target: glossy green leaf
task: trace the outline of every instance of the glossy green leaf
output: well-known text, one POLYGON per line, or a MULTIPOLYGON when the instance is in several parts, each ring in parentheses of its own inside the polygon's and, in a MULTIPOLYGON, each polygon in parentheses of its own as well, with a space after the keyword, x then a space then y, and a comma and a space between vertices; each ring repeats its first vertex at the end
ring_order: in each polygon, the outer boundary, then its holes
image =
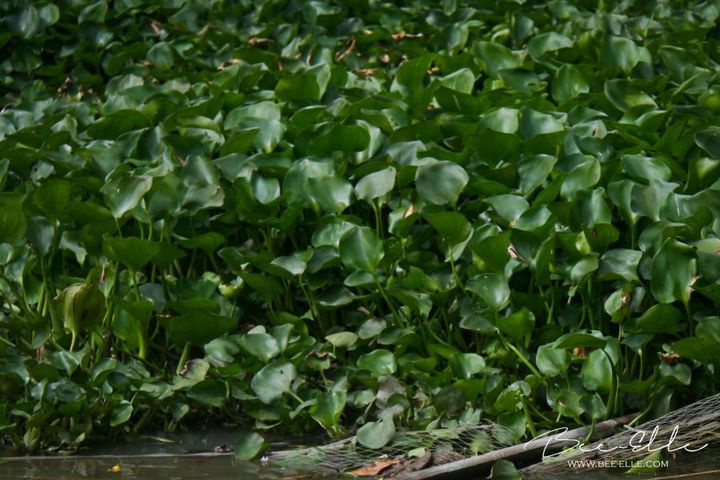
POLYGON ((581 370, 581 374, 584 387, 592 391, 598 391, 604 393, 608 393, 613 387, 613 368, 610 360, 603 350, 593 350, 584 361, 581 370))
POLYGON ((150 122, 146 116, 139 112, 134 110, 122 110, 111 113, 99 121, 90 125, 87 130, 88 134, 93 138, 98 139, 107 139, 112 140, 116 139, 121 135, 128 132, 145 128, 150 127, 150 122))
POLYGON ((257 433, 253 432, 246 432, 239 435, 235 442, 234 449, 234 454, 236 459, 244 461, 248 461, 253 459, 262 451, 265 446, 265 441, 263 437, 257 433))
POLYGON ((103 251, 106 256, 112 260, 123 263, 134 271, 139 270, 150 262, 160 251, 162 246, 159 242, 155 242, 135 237, 118 238, 116 237, 106 237, 103 241, 103 251))
POLYGON ((450 363, 454 373, 460 378, 468 379, 473 377, 473 376, 482 372, 485 368, 485 361, 481 356, 474 353, 457 353, 451 358, 450 363))
POLYGON ((697 271, 697 260, 693 249, 689 246, 675 240, 668 239, 652 259, 652 271, 651 290, 654 297, 661 303, 671 303, 675 301, 688 303, 691 292, 691 284, 695 281, 694 277, 697 271))
POLYGON ((276 339, 271 335, 264 333, 249 333, 239 338, 237 344, 249 353, 257 357, 261 362, 266 363, 280 353, 280 348, 276 339))
POLYGON ((55 219, 60 218, 65 212, 70 201, 71 185, 70 181, 62 179, 52 179, 45 182, 36 189, 33 194, 33 200, 35 204, 48 218, 55 219))
POLYGON ((498 320, 498 327, 500 331, 517 341, 524 339, 528 335, 529 335, 535 326, 535 317, 533 313, 526 308, 523 307, 522 309, 498 320))
POLYGON ((390 167, 369 174, 360 179, 355 186, 355 194, 357 198, 368 202, 378 198, 382 198, 392 191, 395 185, 396 179, 396 168, 390 167))
POLYGON ((374 274, 377 267, 384 255, 382 242, 372 230, 366 227, 356 227, 344 234, 341 238, 339 244, 340 257, 343 263, 348 269, 363 271, 374 274))
POLYGON ((710 127, 695 134, 695 143, 714 158, 720 158, 720 127, 710 127))
POLYGON ((422 165, 417 169, 415 179, 417 191, 421 198, 430 204, 441 205, 449 203, 452 205, 456 204, 461 193, 469 181, 469 177, 466 171, 460 166, 454 163, 447 161, 438 161, 422 165))
POLYGON ((310 413, 313 419, 317 421, 324 428, 331 430, 337 428, 340 422, 340 418, 343 412, 347 402, 347 393, 344 391, 330 391, 320 395, 315 405, 310 408, 310 413))
POLYGON ((223 381, 211 379, 206 379, 196 384, 188 391, 187 396, 192 399, 209 406, 217 407, 221 407, 225 401, 228 393, 226 384, 223 381))
POLYGON ((546 344, 539 346, 537 351, 535 361, 539 371, 546 375, 551 377, 565 373, 570 365, 570 356, 566 349, 558 348, 552 344, 546 344))
POLYGON ((332 334, 326 336, 325 339, 335 347, 340 348, 346 348, 354 346, 358 340, 358 335, 352 332, 340 332, 332 334))
POLYGON ((502 69, 512 68, 518 66, 518 60, 513 56, 511 51, 502 45, 493 42, 485 41, 478 41, 473 46, 473 54, 479 57, 484 70, 492 77, 497 77, 498 71, 502 69))
POLYGON ((509 301, 510 291, 507 281, 502 275, 494 273, 485 273, 472 277, 467 283, 466 288, 471 292, 479 296, 488 307, 495 311, 498 311, 505 307, 509 301))
POLYGON ((236 328, 238 323, 237 319, 220 315, 198 312, 194 312, 167 319, 164 323, 166 329, 173 342, 179 345, 183 345, 189 343, 200 347, 211 340, 224 334, 236 328))
POLYGON ((629 331, 644 334, 660 334, 662 333, 673 334, 677 333, 679 324, 682 318, 681 312, 671 305, 665 304, 656 304, 651 307, 638 318, 629 320, 625 324, 625 328, 629 331))
POLYGON ((0 242, 6 242, 10 243, 18 241, 24 237, 27 227, 27 221, 25 216, 18 206, 4 206, 0 211, 0 242))
POLYGON ((106 183, 101 189, 107 204, 115 218, 120 218, 138 205, 143 197, 152 187, 152 178, 145 176, 131 176, 129 177, 118 177, 106 183))
POLYGON ((363 355, 358 359, 357 364, 358 368, 368 370, 375 375, 392 375, 397 369, 397 365, 395 357, 389 350, 383 349, 378 349, 363 355))
POLYGON ((471 94, 473 90, 475 82, 475 76, 469 68, 462 68, 444 77, 440 81, 440 83, 447 88, 466 94, 471 94))
POLYGON ((635 65, 640 62, 651 63, 652 59, 648 50, 644 47, 637 46, 631 39, 613 35, 605 35, 603 39, 600 55, 600 60, 601 64, 611 67, 617 67, 628 73, 632 70, 635 65))
POLYGON ((366 448, 375 449, 380 449, 389 443, 395 437, 395 426, 391 416, 385 416, 380 421, 367 423, 358 429, 356 436, 359 443, 366 448))
POLYGON ((325 93, 330 79, 330 67, 326 64, 320 64, 308 69, 303 73, 296 74, 283 77, 278 83, 275 89, 275 93, 278 98, 284 100, 312 100, 319 101, 325 93))
POLYGON ((564 64, 554 74, 552 85, 552 97, 559 103, 567 102, 577 97, 590 91, 590 85, 579 69, 569 64, 564 64))
POLYGON ((254 375, 251 381, 251 387, 261 402, 268 404, 275 402, 290 390, 291 383, 297 377, 297 371, 294 365, 286 361, 276 361, 265 366, 254 375))

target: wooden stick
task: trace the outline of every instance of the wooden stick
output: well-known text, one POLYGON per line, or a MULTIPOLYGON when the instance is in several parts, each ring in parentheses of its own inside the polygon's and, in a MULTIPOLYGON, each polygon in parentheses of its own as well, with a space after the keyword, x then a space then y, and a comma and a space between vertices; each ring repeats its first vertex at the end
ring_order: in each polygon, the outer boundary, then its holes
MULTIPOLYGON (((488 473, 495 462, 505 459, 520 463, 529 463, 537 461, 541 458, 544 448, 547 453, 560 451, 568 443, 561 441, 548 443, 548 438, 539 438, 526 443, 497 450, 488 453, 410 473, 400 475, 394 478, 400 480, 447 480, 477 478, 488 473)), ((592 433, 600 439, 610 435, 618 428, 630 422, 637 415, 628 415, 596 424, 592 433)), ((572 440, 578 440, 587 436, 589 432, 588 428, 582 427, 562 433, 563 439, 572 440)))

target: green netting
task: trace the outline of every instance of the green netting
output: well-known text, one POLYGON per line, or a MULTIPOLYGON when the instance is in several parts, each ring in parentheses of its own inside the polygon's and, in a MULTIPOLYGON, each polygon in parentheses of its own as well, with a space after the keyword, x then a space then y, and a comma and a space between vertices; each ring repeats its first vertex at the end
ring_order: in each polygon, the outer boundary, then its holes
POLYGON ((716 394, 636 426, 630 425, 625 426, 623 431, 580 448, 568 448, 561 455, 549 457, 545 461, 523 469, 521 473, 526 479, 551 479, 567 473, 577 473, 583 470, 593 470, 598 467, 594 460, 601 460, 606 464, 628 465, 633 461, 645 459, 655 450, 659 451, 658 458, 674 457, 680 462, 684 456, 692 455, 692 450, 697 450, 700 454, 704 445, 712 448, 720 443, 720 394, 716 394), (632 448, 647 446, 650 442, 650 448, 632 448), (670 450, 662 447, 671 444, 670 450))
MULTIPOLYGON (((388 460, 396 460, 400 463, 413 461, 416 469, 442 464, 495 450, 513 444, 513 435, 507 428, 494 424, 487 423, 474 425, 459 425, 453 428, 445 428, 422 431, 398 432, 387 446, 380 449, 367 448, 360 444, 355 436, 324 446, 269 453, 262 460, 264 464, 320 473, 341 473, 388 460)), ((393 470, 383 471, 383 478, 392 478, 393 470)), ((410 465, 401 470, 406 473, 410 465)))

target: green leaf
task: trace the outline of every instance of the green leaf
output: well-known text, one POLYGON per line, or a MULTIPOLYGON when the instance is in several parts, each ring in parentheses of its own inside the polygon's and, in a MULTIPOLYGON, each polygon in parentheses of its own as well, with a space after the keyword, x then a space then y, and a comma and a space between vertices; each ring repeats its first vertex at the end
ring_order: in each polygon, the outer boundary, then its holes
POLYGON ((539 135, 545 135, 564 131, 562 124, 552 115, 540 112, 524 107, 521 111, 520 131, 523 138, 527 140, 539 135))
POLYGON ((317 398, 317 402, 311 407, 309 411, 313 419, 317 421, 324 429, 337 429, 338 426, 347 401, 347 393, 344 391, 330 391, 322 394, 317 398))
POLYGON ((265 446, 265 441, 263 437, 257 433, 253 432, 244 432, 239 435, 235 442, 234 449, 234 455, 237 460, 248 461, 254 459, 260 453, 261 453, 265 446))
POLYGON ((666 304, 656 304, 651 307, 638 318, 629 320, 625 322, 624 327, 628 332, 643 334, 663 334, 661 333, 673 334, 677 333, 679 324, 682 318, 682 313, 673 306, 666 304))
POLYGON ((107 205, 115 218, 122 218, 124 214, 133 209, 138 205, 143 197, 152 187, 153 179, 148 176, 130 176, 115 178, 106 183, 101 189, 107 205))
POLYGON ((602 255, 598 271, 598 278, 602 280, 606 280, 623 279, 627 281, 638 281, 637 268, 642 256, 642 252, 636 250, 624 249, 613 249, 607 251, 602 255))
POLYGON ((250 333, 242 336, 238 341, 238 345, 251 354, 258 358, 261 362, 266 363, 280 353, 280 348, 276 339, 271 335, 264 333, 250 333))
POLYGON ((376 171, 365 176, 358 181, 355 187, 355 193, 357 198, 369 202, 375 199, 385 197, 395 187, 397 169, 389 167, 382 170, 376 171))
POLYGON ((602 393, 609 393, 613 386, 613 369, 609 358, 603 350, 593 350, 584 361, 581 371, 583 386, 587 389, 593 391, 598 391, 602 393))
POLYGON ((394 83, 406 92, 414 92, 421 88, 425 77, 433 59, 433 55, 427 54, 413 59, 407 60, 400 65, 397 70, 394 83))
POLYGON ((296 276, 301 275, 304 273, 307 267, 307 260, 309 256, 307 252, 297 252, 293 255, 285 256, 275 258, 271 263, 280 267, 292 275, 296 276))
POLYGON ((417 191, 421 198, 430 204, 441 205, 449 203, 455 205, 462 191, 469 181, 469 177, 466 171, 460 166, 454 163, 447 161, 438 161, 423 165, 417 168, 415 179, 417 191))
POLYGON ((325 339, 335 347, 338 348, 346 348, 354 346, 359 338, 358 335, 352 332, 339 332, 325 336, 325 339))
POLYGON ((108 115, 88 127, 87 132, 93 139, 104 139, 113 140, 128 132, 141 129, 146 128, 151 126, 149 119, 143 114, 135 110, 119 110, 108 115))
POLYGON ((718 348, 718 343, 703 337, 687 337, 672 344, 671 347, 674 352, 685 358, 696 360, 704 364, 716 363, 720 363, 720 351, 718 348))
POLYGON ((466 94, 471 94, 473 90, 475 82, 475 76, 469 68, 462 68, 440 79, 440 83, 445 87, 466 94))
POLYGON ((357 364, 358 368, 368 370, 377 376, 382 375, 392 375, 397 369, 397 365, 395 357, 389 350, 383 349, 376 349, 369 353, 363 355, 358 359, 357 364))
POLYGON ((359 271, 363 271, 374 274, 378 266, 384 255, 383 245, 381 240, 377 236, 374 231, 367 227, 355 227, 344 234, 341 238, 339 244, 340 259, 346 267, 352 270, 359 271))
POLYGON ((221 234, 217 232, 205 232, 189 239, 178 239, 177 241, 180 246, 190 249, 197 248, 209 255, 213 253, 226 243, 226 238, 221 234))
POLYGON ((631 176, 639 180, 652 181, 669 181, 672 177, 672 172, 665 162, 660 159, 651 157, 646 157, 638 155, 624 155, 623 160, 624 170, 631 176))
POLYGON ((50 179, 39 186, 33 193, 33 200, 36 206, 50 219, 59 219, 66 211, 69 203, 71 190, 71 185, 70 181, 62 179, 50 179))
POLYGON ((535 361, 537 366, 541 373, 550 377, 562 374, 565 374, 570 364, 570 356, 566 349, 562 348, 558 348, 552 343, 542 345, 538 348, 535 361))
POLYGON ((100 23, 104 23, 105 21, 108 10, 108 3, 104 0, 98 0, 97 2, 91 3, 80 10, 77 20, 78 24, 86 22, 100 23))
POLYGON ((228 389, 226 384, 224 381, 212 379, 206 379, 196 384, 187 392, 187 397, 209 406, 218 407, 222 407, 228 395, 228 389))
POLYGON ((450 364, 456 376, 463 379, 468 379, 481 372, 485 369, 485 361, 480 355, 473 353, 462 353, 458 352, 451 357, 450 364))
POLYGON ((554 74, 552 85, 552 96, 556 102, 561 103, 569 101, 577 97, 590 91, 590 85, 579 69, 569 64, 564 64, 554 74))
POLYGON ((392 416, 387 415, 377 422, 369 422, 358 429, 356 436, 359 443, 366 448, 375 449, 379 449, 387 445, 395 437, 395 427, 392 416))
POLYGON ((125 264, 133 271, 137 271, 149 263, 161 250, 161 243, 134 237, 127 237, 123 238, 111 237, 105 237, 103 240, 103 253, 110 259, 125 264))
POLYGON ((694 281, 697 270, 697 262, 694 249, 687 245, 672 239, 668 239, 652 259, 652 269, 651 290, 654 297, 661 303, 671 303, 675 301, 680 301, 686 305, 689 301, 691 290, 691 286, 694 281))
POLYGON ((240 350, 237 344, 233 341, 226 337, 221 338, 217 338, 204 345, 203 349, 206 353, 208 358, 213 364, 225 366, 234 362, 235 356, 240 350))
POLYGON ((512 462, 507 460, 498 460, 493 464, 489 478, 491 480, 522 480, 522 477, 512 462))
POLYGON ((73 339, 81 333, 90 326, 100 324, 105 314, 105 298, 96 286, 88 283, 77 283, 69 286, 63 291, 59 298, 62 302, 62 314, 65 328, 73 334, 73 339))
POLYGON ((14 208, 6 206, 2 206, 0 209, 0 242, 13 243, 20 240, 24 237, 27 227, 27 221, 25 216, 19 207, 14 208))
POLYGON ((153 303, 148 300, 131 301, 123 299, 122 301, 118 301, 118 308, 113 316, 112 331, 115 336, 123 340, 130 349, 137 349, 141 358, 145 358, 147 354, 148 334, 148 327, 153 308, 153 303))
POLYGON ((322 211, 330 213, 340 213, 350 205, 353 188, 351 184, 346 180, 336 176, 321 176, 323 177, 310 178, 306 179, 306 190, 313 202, 317 204, 322 211))
POLYGON ((130 419, 134 410, 134 406, 127 401, 122 401, 120 405, 113 409, 110 419, 110 427, 116 427, 121 425, 127 423, 130 419))
POLYGON ((487 198, 485 201, 489 203, 497 214, 509 224, 512 225, 530 206, 528 202, 525 198, 515 195, 506 194, 487 198))
POLYGON ((524 160, 518 167, 518 174, 520 178, 520 189, 526 195, 531 193, 539 187, 543 185, 552 171, 557 161, 557 158, 549 155, 537 155, 524 160))
POLYGON ((473 54, 478 57, 484 70, 492 77, 497 78, 499 70, 511 68, 518 66, 518 61, 513 55, 511 51, 502 45, 493 42, 483 41, 474 43, 472 48, 473 54))
POLYGON ((598 183, 601 177, 601 169, 599 161, 595 158, 588 158, 572 169, 567 175, 562 183, 561 194, 567 198, 572 199, 578 191, 589 189, 598 183))
POLYGON ((648 50, 644 47, 639 47, 629 38, 610 35, 605 35, 603 39, 600 55, 600 63, 604 66, 621 68, 625 73, 629 73, 637 63, 642 62, 652 65, 652 59, 648 50))
POLYGON ((466 289, 479 296, 488 307, 496 312, 507 306, 510 296, 510 290, 507 282, 504 276, 496 273, 483 273, 473 277, 467 282, 466 289))
POLYGON ((554 32, 547 32, 534 36, 528 43, 528 52, 534 59, 540 59, 548 52, 553 52, 565 48, 571 48, 573 44, 572 40, 565 36, 554 32))
POLYGON ((695 143, 714 158, 720 158, 720 127, 710 127, 695 134, 695 143))
POLYGON ((555 346, 558 348, 574 348, 578 347, 593 348, 604 348, 606 344, 606 340, 598 336, 586 333, 578 332, 564 335, 555 342, 555 346))
POLYGON ((605 81, 604 91, 607 98, 615 108, 623 112, 627 111, 633 108, 637 107, 658 108, 653 99, 645 93, 641 87, 629 80, 621 79, 613 79, 605 81))
POLYGON ((461 213, 455 212, 438 212, 436 213, 428 213, 423 216, 443 238, 445 238, 450 246, 456 245, 467 240, 472 233, 472 228, 468 220, 461 213))
POLYGON ((331 155, 334 152, 342 152, 348 155, 365 150, 369 146, 371 139, 367 129, 357 125, 341 125, 335 124, 318 136, 313 137, 309 142, 306 149, 307 154, 323 156, 331 155))
POLYGON ((183 345, 189 343, 201 347, 208 342, 229 332, 236 328, 238 323, 237 319, 220 315, 212 314, 201 312, 193 312, 167 319, 164 324, 169 336, 174 343, 178 345, 183 345))
POLYGON ((509 134, 513 134, 518 131, 520 123, 519 118, 520 110, 502 107, 490 113, 485 115, 481 118, 479 123, 481 128, 486 128, 495 132, 509 134))
POLYGON ((498 327, 500 331, 517 341, 521 340, 531 333, 535 325, 535 317, 533 313, 524 307, 522 309, 508 316, 498 320, 498 327))
POLYGON ((297 377, 297 372, 293 364, 286 361, 276 361, 264 367, 254 375, 251 381, 251 387, 261 401, 266 404, 270 404, 281 398, 283 394, 289 391, 292 381, 297 377))
POLYGON ((280 79, 275 89, 275 93, 278 99, 285 100, 309 100, 320 101, 324 95, 330 79, 331 70, 328 64, 323 63, 310 68, 303 73, 285 76, 280 79))
POLYGON ((463 318, 460 323, 461 328, 484 334, 489 335, 494 333, 497 331, 497 327, 487 318, 483 315, 478 313, 473 313, 463 318))

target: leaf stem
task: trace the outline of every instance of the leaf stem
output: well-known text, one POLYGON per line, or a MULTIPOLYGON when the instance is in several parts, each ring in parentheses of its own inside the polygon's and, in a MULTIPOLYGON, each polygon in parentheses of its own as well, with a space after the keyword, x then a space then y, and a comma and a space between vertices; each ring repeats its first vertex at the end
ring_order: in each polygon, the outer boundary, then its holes
POLYGON ((543 383, 543 385, 547 385, 547 381, 545 379, 540 373, 529 361, 515 346, 508 342, 506 338, 500 332, 499 337, 504 346, 513 352, 519 359, 523 364, 525 364, 535 377, 543 383))
POLYGON ((190 351, 190 342, 186 342, 183 349, 182 353, 176 368, 176 374, 178 374, 179 375, 188 359, 190 351))

